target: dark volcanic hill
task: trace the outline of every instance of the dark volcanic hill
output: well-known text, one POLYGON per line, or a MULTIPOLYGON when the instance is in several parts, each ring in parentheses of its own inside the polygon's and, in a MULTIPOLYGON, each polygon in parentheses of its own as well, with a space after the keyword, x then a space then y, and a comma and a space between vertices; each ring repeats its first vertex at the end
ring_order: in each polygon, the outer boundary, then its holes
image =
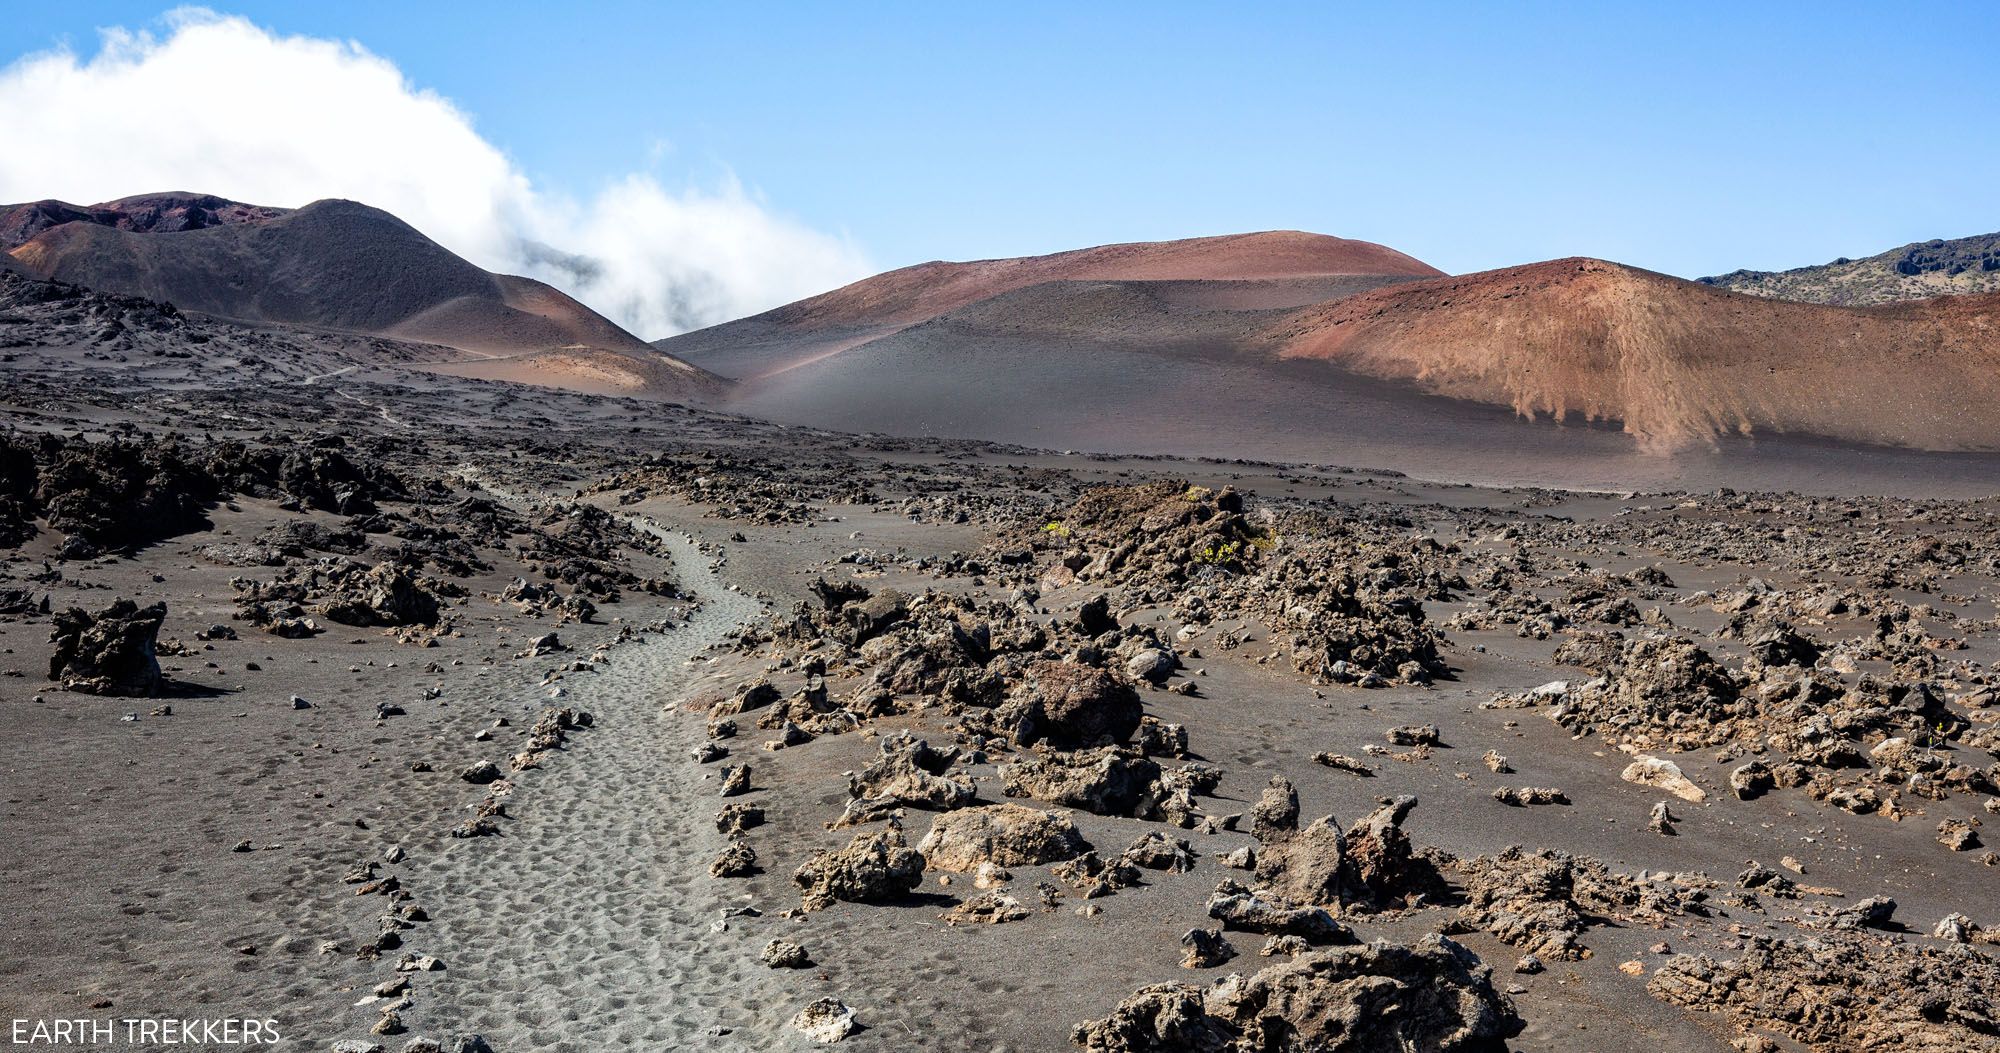
POLYGON ((181 309, 239 322, 301 326, 439 345, 462 352, 456 372, 572 387, 677 396, 716 385, 714 377, 659 352, 562 292, 532 279, 489 273, 451 252, 387 212, 351 201, 325 200, 294 210, 262 208, 199 195, 163 193, 81 208, 54 201, 0 208, 0 236, 13 241, 8 254, 21 270, 37 277, 172 303, 181 309))
POLYGON ((1743 270, 1699 279, 1704 284, 1769 298, 1848 306, 1861 306, 1940 296, 2000 292, 2000 232, 1964 238, 1913 243, 1863 259, 1839 259, 1827 264, 1775 272, 1743 270))

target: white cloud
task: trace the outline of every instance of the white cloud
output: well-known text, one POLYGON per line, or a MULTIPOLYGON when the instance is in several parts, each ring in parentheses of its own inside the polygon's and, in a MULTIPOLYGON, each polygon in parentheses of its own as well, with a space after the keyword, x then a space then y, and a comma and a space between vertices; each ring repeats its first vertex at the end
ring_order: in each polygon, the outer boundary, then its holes
POLYGON ((718 322, 837 286, 868 273, 867 261, 854 245, 776 215, 733 179, 716 186, 671 188, 649 175, 631 174, 585 200, 537 187, 446 98, 411 84, 394 65, 355 43, 275 35, 241 18, 184 8, 166 16, 164 34, 107 29, 100 52, 85 58, 66 48, 28 56, 0 71, 0 202, 55 198, 85 204, 164 189, 199 191, 259 204, 295 206, 341 196, 384 208, 480 266, 549 280, 648 339, 718 322))

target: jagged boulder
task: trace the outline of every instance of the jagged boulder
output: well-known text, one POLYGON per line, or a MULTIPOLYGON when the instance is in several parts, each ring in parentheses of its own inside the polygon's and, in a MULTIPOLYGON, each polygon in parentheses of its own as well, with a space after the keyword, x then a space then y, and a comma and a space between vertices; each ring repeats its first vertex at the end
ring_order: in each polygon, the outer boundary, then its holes
POLYGON ((1343 903, 1343 878, 1346 868, 1346 836, 1333 817, 1327 816, 1288 836, 1267 838, 1262 849, 1255 854, 1257 877, 1275 894, 1292 903, 1338 908, 1343 903))
POLYGON ((1086 851, 1075 859, 1052 866, 1052 875, 1078 892, 1086 899, 1110 895, 1121 889, 1133 887, 1141 883, 1141 876, 1138 869, 1122 858, 1106 862, 1093 851, 1086 851))
POLYGON ((1182 873, 1193 868, 1197 855, 1186 839, 1174 838, 1155 830, 1140 835, 1123 853, 1124 860, 1134 865, 1148 869, 1182 873))
POLYGON ((879 636, 909 616, 910 606, 909 598, 899 591, 891 589, 872 594, 866 587, 850 582, 831 583, 822 578, 815 581, 808 587, 821 601, 829 614, 834 634, 850 646, 858 647, 879 636))
POLYGON ((1044 741, 1060 749, 1076 749, 1126 741, 1138 727, 1144 708, 1134 688, 1106 670, 1070 662, 1043 661, 1030 665, 1023 686, 1004 706, 1000 717, 1015 741, 1023 745, 1044 741))
POLYGON ((1648 755, 1640 755, 1620 773, 1624 781, 1665 791, 1690 802, 1699 803, 1706 799, 1706 792, 1687 778, 1680 767, 1672 761, 1648 755))
POLYGON ((1137 651, 1126 662, 1126 674, 1135 680, 1155 684, 1164 683, 1180 665, 1177 656, 1170 650, 1149 647, 1137 651))
POLYGON ((102 695, 148 696, 157 693, 164 680, 156 655, 157 636, 168 609, 162 601, 141 609, 132 600, 120 599, 94 615, 76 607, 55 615, 51 641, 56 645, 49 663, 49 678, 69 690, 102 695))
POLYGON ((1818 643, 1803 635, 1787 624, 1774 624, 1746 640, 1746 649, 1752 662, 1762 666, 1775 668, 1796 666, 1810 669, 1819 659, 1823 651, 1818 643))
POLYGON ((1379 909, 1392 909, 1410 906, 1444 892, 1445 884, 1433 861, 1416 850, 1401 824, 1419 800, 1413 795, 1382 799, 1377 809, 1351 827, 1346 835, 1342 865, 1344 904, 1379 909))
POLYGON ((276 468, 277 486, 302 506, 349 516, 374 512, 376 498, 400 495, 404 488, 399 480, 385 471, 358 466, 337 449, 318 446, 286 452, 276 468))
POLYGON ((1076 623, 1078 629, 1085 635, 1094 638, 1116 629, 1118 624, 1110 609, 1109 595, 1098 593, 1085 600, 1079 608, 1076 623))
POLYGON ((854 1010, 837 999, 825 996, 809 1004, 792 1018, 791 1027, 817 1043, 830 1044, 841 1041, 853 1032, 857 1025, 854 1010))
POLYGON ((940 751, 906 733, 882 739, 878 757, 851 781, 850 796, 872 800, 887 800, 897 805, 944 811, 965 806, 974 799, 975 789, 972 783, 944 776, 957 756, 957 747, 940 751))
POLYGON ((760 678, 743 685, 734 696, 716 702, 710 709, 710 714, 715 717, 738 715, 773 705, 780 700, 781 695, 776 686, 760 678))
POLYGON ((1267 842, 1287 836, 1298 829, 1299 801, 1296 789, 1290 781, 1281 775, 1274 775, 1251 811, 1251 834, 1259 839, 1267 842))
POLYGON ((1191 969, 1215 968, 1236 957, 1236 951, 1219 930, 1207 929, 1191 929, 1183 935, 1181 942, 1184 952, 1181 967, 1191 969))
POLYGON ((1446 886, 1429 853, 1416 850, 1401 824, 1418 802, 1413 795, 1382 799, 1378 808, 1345 831, 1331 815, 1296 829, 1296 795, 1281 777, 1268 788, 1257 810, 1257 826, 1264 844, 1253 855, 1255 873, 1270 895, 1286 903, 1342 910, 1400 909, 1441 893, 1446 886))

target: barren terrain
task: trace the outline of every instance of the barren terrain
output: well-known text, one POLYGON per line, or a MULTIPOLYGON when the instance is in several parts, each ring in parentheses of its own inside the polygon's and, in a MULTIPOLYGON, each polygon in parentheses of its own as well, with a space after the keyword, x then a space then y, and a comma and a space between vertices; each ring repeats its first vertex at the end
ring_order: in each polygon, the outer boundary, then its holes
MULTIPOLYGON (((2000 566, 1984 459, 1886 462, 1906 497, 1865 497, 1867 453, 1807 445, 1825 488, 1619 485, 1613 493, 1419 480, 1331 454, 1303 463, 1050 452, 1053 443, 865 436, 634 399, 429 372, 431 344, 194 317, 149 301, 0 275, 0 444, 0 703, 10 737, 0 783, 10 885, 0 909, 0 1001, 15 1018, 268 1018, 299 1049, 815 1048, 816 1036, 862 1050, 1726 1049, 1955 1051, 2000 1048, 1992 822, 2000 811, 2000 566)), ((1234 288, 1257 311, 1296 309, 1283 290, 1234 288)), ((1545 428, 1587 450, 1616 431, 1545 428)), ((1157 309, 1201 312, 1207 289, 1157 309)))

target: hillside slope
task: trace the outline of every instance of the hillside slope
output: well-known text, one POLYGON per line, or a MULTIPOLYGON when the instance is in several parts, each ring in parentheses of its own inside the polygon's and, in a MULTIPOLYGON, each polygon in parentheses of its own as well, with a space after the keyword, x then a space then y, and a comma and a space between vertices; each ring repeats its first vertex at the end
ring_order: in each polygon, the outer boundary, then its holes
POLYGON ((1929 450, 2000 449, 2000 296, 1976 296, 1856 309, 1762 299, 1598 260, 1567 259, 1470 275, 1398 285, 1296 312, 1264 334, 1281 358, 1322 361, 1380 379, 1408 382, 1431 394, 1511 407, 1519 416, 1615 422, 1651 449, 1674 449, 1730 433, 1778 432, 1929 450))

